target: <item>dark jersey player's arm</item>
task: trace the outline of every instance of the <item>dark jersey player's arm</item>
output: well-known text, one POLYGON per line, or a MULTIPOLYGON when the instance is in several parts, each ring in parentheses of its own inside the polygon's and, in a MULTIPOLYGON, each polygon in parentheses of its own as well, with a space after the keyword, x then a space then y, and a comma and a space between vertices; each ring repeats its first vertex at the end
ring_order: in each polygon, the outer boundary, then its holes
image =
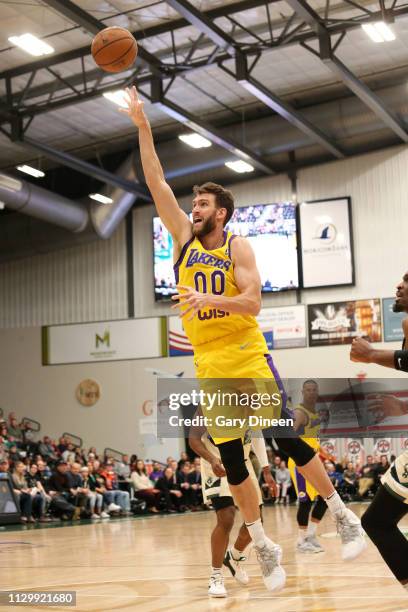
MULTIPOLYGON (((403 371, 408 372, 408 350, 386 350, 376 349, 368 342, 362 338, 358 338, 353 343, 351 351, 351 360, 354 361, 366 363, 374 363, 383 366, 403 371)), ((403 321, 402 325, 405 339, 405 347, 408 343, 408 318, 403 321)))
POLYGON ((226 297, 222 295, 215 295, 211 297, 211 304, 232 313, 247 315, 257 315, 261 308, 261 279, 256 264, 255 256, 251 246, 245 238, 239 237, 235 237, 231 244, 231 256, 234 268, 234 275, 235 281, 240 291, 239 295, 232 297, 226 297))

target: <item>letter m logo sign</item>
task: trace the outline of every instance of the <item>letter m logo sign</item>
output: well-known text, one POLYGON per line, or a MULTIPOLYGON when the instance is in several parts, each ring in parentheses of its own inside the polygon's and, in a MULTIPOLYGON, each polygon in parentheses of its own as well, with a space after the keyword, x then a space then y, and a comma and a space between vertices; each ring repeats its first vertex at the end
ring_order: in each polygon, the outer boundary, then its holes
POLYGON ((105 346, 110 347, 110 332, 106 329, 103 337, 102 337, 97 334, 96 334, 95 338, 95 342, 96 348, 100 348, 99 347, 100 344, 107 345, 105 346))

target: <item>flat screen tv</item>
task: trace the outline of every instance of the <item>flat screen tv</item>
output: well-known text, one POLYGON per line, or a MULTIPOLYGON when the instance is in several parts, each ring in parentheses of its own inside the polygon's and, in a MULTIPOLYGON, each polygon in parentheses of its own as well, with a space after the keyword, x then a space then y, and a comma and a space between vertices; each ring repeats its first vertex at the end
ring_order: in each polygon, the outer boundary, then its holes
MULTIPOLYGON (((275 204, 261 204, 237 208, 234 213, 226 228, 235 234, 246 237, 249 241, 254 251, 262 283, 262 292, 266 293, 282 291, 299 288, 296 222, 296 206, 292 203, 277 203, 275 204)), ((168 299, 176 292, 173 268, 173 243, 172 238, 162 223, 159 217, 153 217, 155 294, 156 300, 168 299)))

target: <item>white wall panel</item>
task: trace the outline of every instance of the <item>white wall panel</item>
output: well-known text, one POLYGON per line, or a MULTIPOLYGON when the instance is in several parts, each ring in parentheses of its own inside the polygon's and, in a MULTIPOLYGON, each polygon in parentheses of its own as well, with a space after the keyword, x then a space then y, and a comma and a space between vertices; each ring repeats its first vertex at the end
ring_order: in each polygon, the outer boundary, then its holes
POLYGON ((0 265, 0 328, 35 326, 50 324, 127 318, 126 252, 124 223, 109 241, 97 240, 88 244, 6 263, 0 265))
POLYGON ((408 223, 408 208, 407 204, 408 184, 408 147, 401 146, 370 154, 327 164, 300 171, 298 177, 298 194, 299 202, 341 196, 352 196, 353 229, 355 256, 356 287, 308 290, 302 293, 302 301, 309 303, 350 298, 382 297, 393 295, 395 285, 408 269, 408 258, 406 234, 408 223))

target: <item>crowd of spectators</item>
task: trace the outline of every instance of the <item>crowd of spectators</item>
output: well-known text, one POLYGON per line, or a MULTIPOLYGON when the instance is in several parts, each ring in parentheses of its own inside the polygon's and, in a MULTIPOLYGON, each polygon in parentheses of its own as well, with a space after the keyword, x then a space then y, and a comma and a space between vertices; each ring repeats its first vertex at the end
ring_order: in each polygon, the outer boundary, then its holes
MULTIPOLYGON (((108 519, 112 516, 129 516, 134 511, 144 510, 153 514, 193 511, 206 508, 203 504, 200 460, 197 456, 193 461, 184 451, 179 460, 168 457, 166 463, 146 463, 135 455, 116 458, 99 454, 94 446, 87 450, 75 446, 71 439, 63 436, 56 442, 45 436, 38 441, 28 422, 19 423, 14 413, 9 413, 7 420, 0 420, 0 473, 7 474, 18 502, 23 523, 48 522, 55 520, 108 519)), ((363 465, 353 463, 344 458, 338 463, 334 457, 321 457, 329 477, 338 492, 345 501, 359 501, 374 495, 379 485, 381 476, 388 470, 389 463, 386 455, 368 455, 363 465)), ((289 504, 296 502, 296 494, 286 462, 287 458, 268 446, 267 451, 270 469, 277 485, 275 498, 265 481, 255 456, 251 455, 259 481, 265 503, 289 504)))
POLYGON ((19 423, 14 413, 9 413, 7 420, 0 418, 0 472, 9 478, 20 509, 22 523, 50 522, 54 520, 108 519, 112 516, 128 516, 132 514, 132 503, 136 499, 135 507, 153 513, 164 512, 168 513, 194 511, 202 506, 200 460, 190 461, 184 452, 179 462, 169 457, 166 465, 157 463, 147 465, 135 455, 116 458, 99 454, 94 446, 87 451, 75 445, 69 438, 62 436, 55 442, 47 435, 36 441, 29 423, 19 423))

